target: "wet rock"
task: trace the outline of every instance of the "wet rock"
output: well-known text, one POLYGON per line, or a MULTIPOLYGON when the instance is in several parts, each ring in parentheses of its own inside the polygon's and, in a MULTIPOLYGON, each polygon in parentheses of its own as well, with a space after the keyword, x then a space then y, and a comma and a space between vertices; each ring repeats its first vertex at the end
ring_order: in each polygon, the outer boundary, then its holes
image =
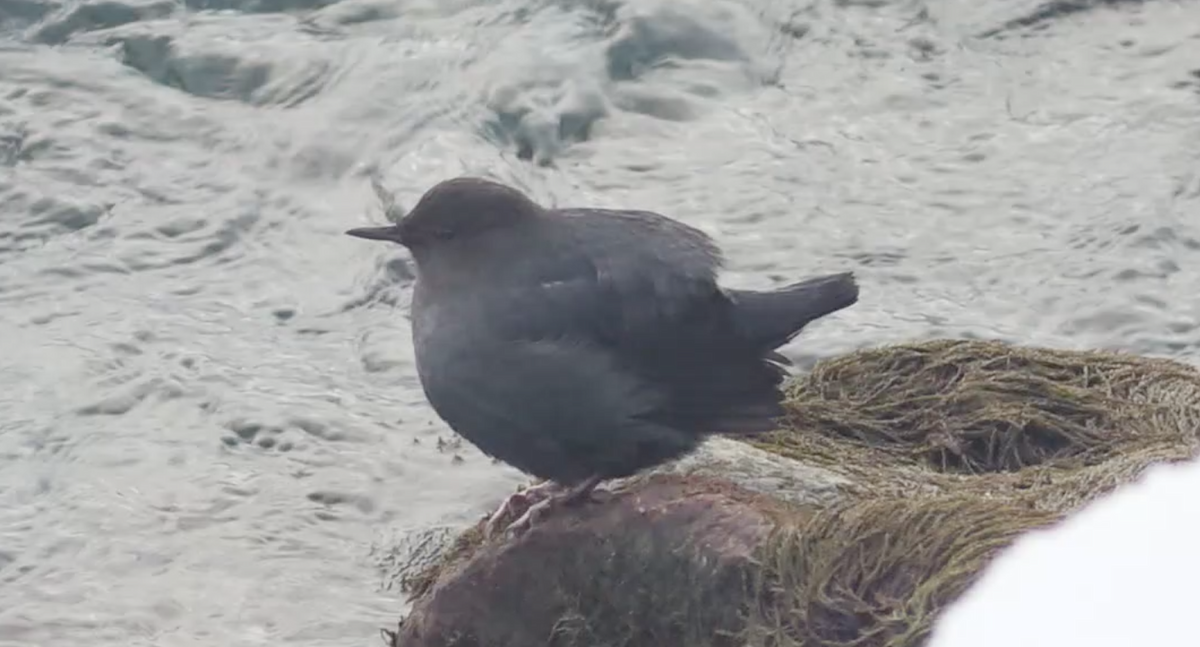
POLYGON ((774 526, 767 511, 775 507, 770 499, 723 486, 714 481, 664 477, 633 491, 614 495, 609 501, 555 515, 513 542, 486 545, 440 586, 435 587, 421 606, 404 624, 396 644, 509 647, 543 644, 548 635, 565 645, 619 644, 623 637, 630 644, 689 645, 735 645, 732 639, 742 624, 739 612, 747 602, 754 550, 764 542, 774 526))

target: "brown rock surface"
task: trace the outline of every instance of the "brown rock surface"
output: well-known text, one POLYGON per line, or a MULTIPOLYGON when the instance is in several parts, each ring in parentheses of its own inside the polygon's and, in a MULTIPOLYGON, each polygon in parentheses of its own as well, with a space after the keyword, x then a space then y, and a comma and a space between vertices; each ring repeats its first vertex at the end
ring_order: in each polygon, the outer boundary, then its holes
POLYGON ((408 646, 501 647, 539 645, 734 645, 732 638, 745 625, 740 613, 748 602, 754 555, 775 527, 780 504, 773 499, 712 480, 660 475, 632 489, 610 495, 604 501, 555 512, 514 541, 484 544, 470 558, 442 572, 442 581, 428 592, 403 626, 397 644, 408 646))

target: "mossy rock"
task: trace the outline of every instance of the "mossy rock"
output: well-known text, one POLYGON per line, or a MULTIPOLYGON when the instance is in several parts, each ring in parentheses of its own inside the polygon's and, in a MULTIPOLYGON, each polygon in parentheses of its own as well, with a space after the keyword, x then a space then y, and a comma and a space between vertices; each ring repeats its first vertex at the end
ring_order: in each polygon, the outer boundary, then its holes
MULTIPOLYGON (((440 564, 407 579, 415 598, 413 624, 427 625, 457 600, 481 610, 463 623, 459 642, 418 639, 403 629, 393 637, 396 645, 515 645, 524 640, 567 647, 769 646, 916 647, 923 644, 939 611, 965 589, 993 555, 1026 530, 1048 525, 1082 504, 1136 477, 1150 464, 1194 457, 1200 420, 1200 371, 1178 362, 1113 353, 1054 350, 980 341, 940 340, 860 351, 822 362, 788 388, 788 428, 749 441, 756 448, 797 461, 797 471, 833 497, 742 496, 708 476, 653 474, 628 480, 614 503, 568 513, 576 518, 552 520, 515 542, 484 543, 477 527, 462 535, 440 564), (489 612, 489 594, 502 601, 518 587, 512 576, 494 575, 513 566, 523 582, 554 581, 555 591, 523 598, 529 616, 489 612), (647 500, 657 500, 677 515, 647 527, 643 514, 647 500), (704 505, 690 511, 678 488, 693 488, 704 505), (744 525, 769 529, 731 543, 729 535, 744 525), (621 521, 599 526, 589 515, 606 515, 621 521), (748 555, 730 548, 752 542, 748 555)), ((762 466, 748 447, 744 464, 727 467, 730 482, 743 483, 762 466)))
POLYGON ((860 351, 822 362, 788 389, 788 428, 752 442, 767 451, 837 471, 856 482, 861 496, 935 496, 944 494, 1005 499, 1017 505, 1057 511, 1067 510, 1137 476, 1147 464, 1193 456, 1200 426, 1200 371, 1179 362, 1109 352, 1055 350, 984 341, 939 340, 860 351))

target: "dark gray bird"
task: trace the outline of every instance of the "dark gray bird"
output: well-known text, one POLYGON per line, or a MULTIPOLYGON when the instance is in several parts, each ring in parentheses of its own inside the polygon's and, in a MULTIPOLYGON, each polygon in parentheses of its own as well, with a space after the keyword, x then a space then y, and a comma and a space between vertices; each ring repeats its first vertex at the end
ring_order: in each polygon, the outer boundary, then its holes
MULTIPOLYGON (((602 480, 627 476, 691 452, 708 434, 746 434, 774 429, 783 412, 780 387, 789 362, 776 351, 813 320, 856 303, 859 290, 850 272, 813 278, 773 291, 726 290, 716 283, 723 256, 710 238, 699 230, 652 212, 587 208, 545 209, 516 189, 487 180, 463 177, 440 182, 425 193, 410 213, 391 226, 356 228, 345 233, 360 238, 395 242, 410 250, 418 273, 412 303, 413 338, 419 378, 428 401, 449 426, 488 455, 568 491, 541 506, 581 501, 602 480)), ((529 514, 513 526, 533 523, 529 514)))

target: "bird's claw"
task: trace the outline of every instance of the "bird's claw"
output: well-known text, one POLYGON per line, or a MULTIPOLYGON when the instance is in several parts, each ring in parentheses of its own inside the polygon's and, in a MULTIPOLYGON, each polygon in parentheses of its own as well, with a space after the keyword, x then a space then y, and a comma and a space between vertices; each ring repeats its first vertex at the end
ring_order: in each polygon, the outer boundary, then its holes
POLYGON ((562 488, 552 481, 545 481, 512 494, 489 516, 484 528, 484 535, 488 538, 495 536, 505 520, 518 516, 518 520, 523 519, 528 515, 529 510, 553 496, 555 492, 562 488))
POLYGON ((497 535, 500 527, 504 520, 516 516, 517 518, 505 528, 505 532, 511 539, 528 530, 551 510, 558 507, 568 507, 598 501, 602 492, 595 489, 601 481, 601 477, 593 477, 569 489, 548 481, 511 495, 489 519, 484 529, 485 538, 489 539, 497 535))
POLYGON ((559 499, 555 497, 549 497, 532 505, 517 519, 507 526, 505 532, 509 537, 514 538, 528 530, 559 503, 559 499))

